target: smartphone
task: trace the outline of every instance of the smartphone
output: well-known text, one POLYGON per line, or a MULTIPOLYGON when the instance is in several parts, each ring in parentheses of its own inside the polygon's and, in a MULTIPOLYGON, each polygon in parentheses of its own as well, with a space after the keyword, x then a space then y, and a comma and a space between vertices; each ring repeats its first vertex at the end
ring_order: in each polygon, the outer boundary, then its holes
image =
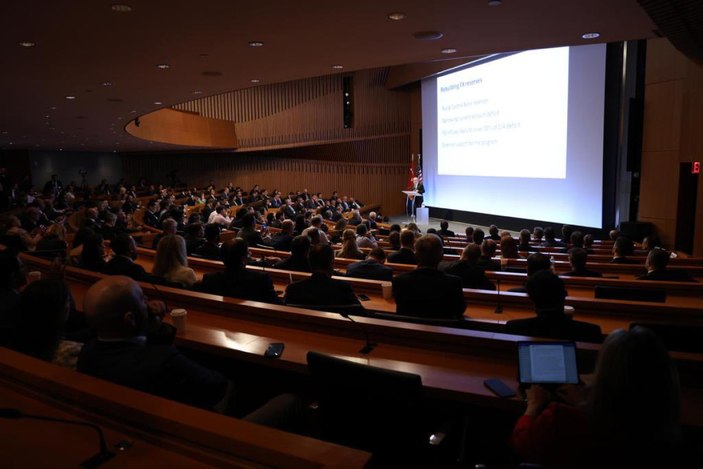
POLYGON ((499 397, 504 398, 514 397, 516 394, 515 390, 511 388, 500 379, 488 379, 484 381, 484 386, 490 390, 499 397))
POLYGON ((284 343, 270 343, 265 351, 264 356, 270 358, 280 358, 283 352, 284 348, 284 343))
POLYGON ((369 301, 370 299, 367 295, 363 294, 358 294, 357 296, 360 301, 369 301))

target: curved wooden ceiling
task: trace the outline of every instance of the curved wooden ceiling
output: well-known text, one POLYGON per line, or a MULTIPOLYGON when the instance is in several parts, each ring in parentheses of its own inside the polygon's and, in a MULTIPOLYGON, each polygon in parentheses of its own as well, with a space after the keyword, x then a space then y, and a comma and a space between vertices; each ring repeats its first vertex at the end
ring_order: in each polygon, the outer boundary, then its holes
POLYGON ((27 0, 0 3, 0 50, 3 64, 0 76, 2 95, 0 114, 0 148, 124 151, 164 150, 183 147, 140 140, 128 134, 123 127, 135 117, 196 98, 248 87, 341 72, 330 67, 335 64, 344 65, 342 72, 479 55, 488 53, 584 43, 581 34, 593 31, 601 33, 598 43, 654 37, 654 24, 636 0, 504 0, 500 6, 490 8, 485 0, 404 1, 260 0, 248 2, 228 0, 205 0, 198 2, 175 0, 125 0, 132 10, 126 13, 112 11, 112 2, 99 0, 27 0), (441 31, 444 37, 433 41, 416 40, 412 34, 423 31, 441 31), (408 16, 402 21, 391 21, 386 15, 397 10, 408 16), (439 52, 444 48, 456 48, 458 53, 448 56, 439 52), (263 41, 263 47, 249 47, 249 41, 263 41), (36 43, 34 47, 19 46, 24 41, 36 43), (158 69, 156 64, 170 64, 167 70, 158 69))

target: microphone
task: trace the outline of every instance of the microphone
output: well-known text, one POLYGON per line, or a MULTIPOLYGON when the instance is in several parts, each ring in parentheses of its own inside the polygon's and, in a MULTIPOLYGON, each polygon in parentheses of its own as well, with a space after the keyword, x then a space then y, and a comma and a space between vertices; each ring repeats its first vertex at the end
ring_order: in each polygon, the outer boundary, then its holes
POLYGON ((503 312, 503 308, 501 304, 500 295, 500 278, 496 279, 497 285, 497 303, 496 307, 494 311, 495 314, 502 314, 503 312))
POLYGON ((79 466, 87 468, 94 468, 113 458, 116 454, 108 450, 102 430, 97 425, 87 422, 49 417, 37 415, 27 414, 18 409, 10 408, 0 408, 0 418, 11 419, 20 419, 25 418, 37 420, 61 423, 88 427, 93 429, 97 432, 99 437, 100 449, 99 453, 82 462, 79 466))
POLYGON ((349 320, 354 324, 361 329, 365 336, 366 345, 358 352, 361 354, 366 355, 373 351, 378 344, 371 342, 369 337, 368 330, 361 324, 356 322, 352 318, 348 313, 340 311, 339 314, 343 317, 349 320))

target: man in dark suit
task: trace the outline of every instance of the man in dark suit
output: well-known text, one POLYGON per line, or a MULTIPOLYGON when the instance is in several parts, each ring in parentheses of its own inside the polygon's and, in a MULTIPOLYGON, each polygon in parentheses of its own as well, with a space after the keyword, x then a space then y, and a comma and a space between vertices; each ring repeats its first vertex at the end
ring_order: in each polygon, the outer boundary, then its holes
POLYGON ((645 262, 645 266, 647 269, 647 274, 637 277, 638 280, 674 281, 695 282, 695 280, 688 271, 667 268, 670 257, 670 253, 663 249, 655 248, 650 251, 645 262))
POLYGON ((401 248, 398 250, 388 255, 387 261, 391 263, 405 264, 416 265, 417 263, 416 257, 414 252, 415 240, 415 233, 412 231, 407 229, 403 229, 400 234, 400 240, 401 248))
POLYGON ((334 252, 330 246, 318 244, 311 247, 309 257, 312 274, 310 278, 290 284, 286 290, 285 303, 290 305, 319 306, 341 306, 350 308, 341 308, 347 311, 357 309, 363 309, 350 284, 344 281, 331 278, 333 274, 334 252))
MULTIPOLYGON (((478 265, 489 271, 501 271, 501 266, 500 261, 492 258, 495 256, 497 248, 496 242, 490 239, 484 239, 483 241, 476 244, 481 246, 481 256, 478 261, 478 265)), ((476 229, 475 233, 481 231, 476 229)))
POLYGON ((535 305, 536 317, 532 318, 511 320, 506 323, 506 333, 510 334, 568 340, 592 342, 601 342, 602 338, 600 326, 575 320, 564 314, 564 304, 567 293, 563 281, 549 270, 541 270, 530 277, 527 283, 528 295, 535 305))
POLYGON ((142 266, 133 262, 137 257, 136 243, 132 237, 125 233, 120 233, 111 241, 111 248, 115 255, 105 266, 104 273, 108 275, 121 275, 129 277, 137 281, 151 281, 151 276, 147 274, 142 266))
POLYGON ((440 269, 446 273, 461 278, 463 288, 469 288, 489 290, 496 290, 495 286, 487 277, 483 268, 477 264, 481 254, 481 249, 475 244, 469 244, 464 248, 461 259, 455 262, 440 265, 440 269))
POLYGON ((636 260, 626 257, 632 254, 634 249, 632 241, 624 236, 618 237, 613 245, 613 258, 610 263, 623 264, 635 264, 638 262, 636 260))
POLYGON ((373 248, 370 252, 365 260, 352 263, 347 268, 346 276, 351 277, 379 280, 391 281, 393 277, 393 272, 391 268, 384 265, 386 259, 386 255, 382 248, 373 248))
POLYGON ((443 256, 441 241, 437 235, 429 234, 419 238, 415 245, 415 252, 419 266, 415 270, 398 275, 393 278, 393 295, 396 301, 396 312, 403 315, 436 318, 461 319, 466 308, 466 304, 463 293, 461 279, 453 275, 449 275, 439 271, 437 267, 443 256))
POLYGON ((454 237, 455 233, 447 228, 450 226, 446 220, 442 220, 440 223, 440 229, 438 232, 439 235, 445 237, 454 237))
MULTIPOLYGON (((540 252, 530 254, 527 258, 527 277, 528 281, 535 274, 540 271, 547 270, 551 271, 552 265, 550 257, 540 252)), ((527 284, 523 286, 512 288, 507 291, 517 293, 528 293, 527 284)))
POLYGON ((289 220, 283 220, 280 224, 281 231, 273 236, 269 244, 276 250, 281 251, 291 251, 291 247, 294 237, 293 235, 294 225, 293 221, 289 220))
MULTIPOLYGON (((309 237, 305 235, 299 235, 292 239, 290 249, 291 255, 288 257, 273 265, 273 268, 285 270, 288 270, 304 272, 311 272, 311 266, 308 258, 311 245, 311 241, 309 237)), ((289 219, 288 222, 292 223, 289 219)))
POLYGON ((569 259, 572 270, 561 275, 564 276, 587 277, 602 277, 602 274, 598 272, 588 270, 586 267, 588 252, 582 248, 572 248, 569 252, 569 259))
POLYGON ((224 272, 214 272, 205 274, 201 282, 195 285, 194 289, 206 293, 276 304, 280 303, 273 287, 273 283, 268 273, 246 269, 246 265, 249 255, 247 242, 240 238, 234 238, 223 243, 220 249, 220 255, 225 267, 224 272))

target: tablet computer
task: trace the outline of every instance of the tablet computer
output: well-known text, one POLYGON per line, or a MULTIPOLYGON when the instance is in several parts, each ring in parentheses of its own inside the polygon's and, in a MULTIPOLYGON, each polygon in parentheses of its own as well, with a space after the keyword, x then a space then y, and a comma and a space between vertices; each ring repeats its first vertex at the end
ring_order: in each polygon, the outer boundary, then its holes
POLYGON ((576 357, 576 347, 574 342, 543 342, 521 341, 518 345, 518 380, 521 385, 540 384, 545 385, 578 384, 579 380, 576 357))

